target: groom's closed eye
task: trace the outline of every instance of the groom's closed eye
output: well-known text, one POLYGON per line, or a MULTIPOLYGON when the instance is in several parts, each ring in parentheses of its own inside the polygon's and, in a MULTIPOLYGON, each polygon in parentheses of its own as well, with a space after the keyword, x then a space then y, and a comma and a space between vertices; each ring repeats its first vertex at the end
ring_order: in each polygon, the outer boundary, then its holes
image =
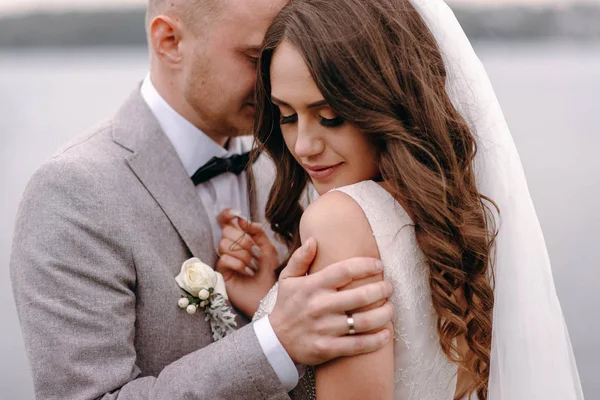
POLYGON ((256 65, 258 62, 261 50, 260 47, 253 46, 249 46, 240 50, 240 51, 252 64, 256 65))
POLYGON ((246 56, 251 63, 255 65, 257 64, 259 59, 258 55, 246 54, 246 56))

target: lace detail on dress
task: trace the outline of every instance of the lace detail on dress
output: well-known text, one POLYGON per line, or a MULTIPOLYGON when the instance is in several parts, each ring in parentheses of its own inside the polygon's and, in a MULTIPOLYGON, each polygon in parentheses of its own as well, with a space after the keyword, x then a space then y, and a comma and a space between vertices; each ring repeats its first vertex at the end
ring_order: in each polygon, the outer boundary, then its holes
MULTIPOLYGON (((395 338, 394 349, 395 377, 394 398, 400 400, 452 400, 456 387, 457 366, 447 359, 441 348, 437 331, 437 316, 433 307, 428 280, 429 272, 422 253, 416 241, 413 224, 407 213, 393 197, 378 184, 372 181, 366 181, 337 189, 354 199, 363 210, 369 222, 384 266, 384 275, 394 285, 394 292, 390 300, 394 307, 394 320, 395 338)), ((307 370, 292 395, 293 399, 308 400, 315 399, 313 369, 307 370)), ((261 302, 259 309, 255 315, 254 320, 269 314, 274 306, 277 295, 277 284, 261 302)))
POLYGON ((253 316, 252 321, 256 321, 270 314, 274 308, 276 302, 278 291, 278 283, 276 283, 270 290, 264 298, 260 301, 258 309, 253 316))

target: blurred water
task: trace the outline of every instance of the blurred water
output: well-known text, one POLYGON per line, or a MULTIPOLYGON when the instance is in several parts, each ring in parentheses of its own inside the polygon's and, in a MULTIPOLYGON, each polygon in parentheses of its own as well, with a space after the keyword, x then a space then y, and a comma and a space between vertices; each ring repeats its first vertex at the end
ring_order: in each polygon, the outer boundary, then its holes
MULTIPOLYGON (((501 44, 479 43, 476 48, 489 73, 518 146, 549 249, 558 291, 569 327, 587 399, 600 398, 600 323, 598 311, 600 304, 600 258, 595 247, 599 238, 600 212, 597 205, 600 194, 600 102, 597 97, 600 92, 600 45, 534 44, 501 44)), ((0 342, 0 391, 2 399, 33 399, 33 392, 9 282, 8 266, 11 238, 18 201, 28 179, 37 166, 69 138, 97 121, 112 114, 146 73, 147 57, 143 48, 115 48, 99 50, 22 51, 0 52, 0 281, 0 318, 5 321, 0 342)))

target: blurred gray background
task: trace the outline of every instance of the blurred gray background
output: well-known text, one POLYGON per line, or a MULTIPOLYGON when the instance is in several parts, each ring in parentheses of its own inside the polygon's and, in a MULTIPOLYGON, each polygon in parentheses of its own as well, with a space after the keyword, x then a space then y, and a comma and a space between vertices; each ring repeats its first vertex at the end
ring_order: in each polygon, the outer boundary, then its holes
MULTIPOLYGON (((457 0, 450 2, 488 71, 518 147, 550 253, 558 293, 570 331, 586 399, 600 399, 600 267, 600 257, 596 248, 600 244, 598 199, 600 192, 600 100, 600 1, 575 2, 543 0, 457 0)), ((105 0, 100 4, 114 6, 114 11, 96 11, 99 1, 23 0, 2 0, 0 8, 0 318, 5 321, 0 342, 0 399, 33 399, 32 384, 10 286, 8 266, 13 226, 20 197, 29 178, 36 168, 67 140, 95 122, 111 116, 147 72, 147 56, 143 41, 143 0, 105 0), (76 11, 65 8, 67 3, 78 6, 76 11)))

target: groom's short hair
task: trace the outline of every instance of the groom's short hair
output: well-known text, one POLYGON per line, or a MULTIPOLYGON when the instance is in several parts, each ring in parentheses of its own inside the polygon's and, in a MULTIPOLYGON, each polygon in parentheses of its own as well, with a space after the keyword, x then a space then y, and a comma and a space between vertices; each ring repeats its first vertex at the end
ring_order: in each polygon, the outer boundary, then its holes
POLYGON ((226 0, 148 0, 148 4, 146 16, 146 27, 149 32, 149 25, 155 17, 159 15, 168 15, 180 18, 186 26, 190 28, 195 34, 198 34, 213 21, 218 18, 222 10, 225 6, 226 0))

